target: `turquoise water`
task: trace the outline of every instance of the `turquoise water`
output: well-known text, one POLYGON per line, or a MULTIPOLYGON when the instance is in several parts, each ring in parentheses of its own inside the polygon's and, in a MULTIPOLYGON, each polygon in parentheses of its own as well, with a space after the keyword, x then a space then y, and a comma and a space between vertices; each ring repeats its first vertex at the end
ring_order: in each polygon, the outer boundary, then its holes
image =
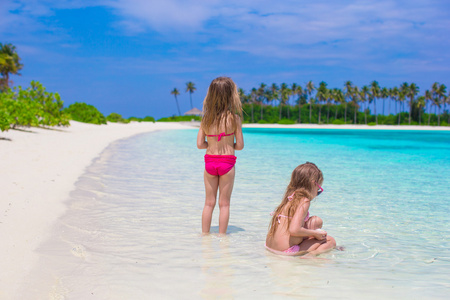
POLYGON ((277 299, 281 298, 336 299, 445 299, 450 294, 450 132, 415 131, 261 129, 244 129, 245 150, 237 152, 236 179, 232 200, 229 235, 218 236, 218 207, 214 213, 212 235, 201 236, 201 214, 204 198, 203 173, 203 151, 196 149, 196 130, 164 131, 141 135, 111 144, 80 179, 68 203, 68 210, 55 227, 51 238, 39 250, 42 258, 40 267, 30 276, 31 288, 25 289, 32 295, 49 293, 52 299, 147 299, 176 298, 185 299, 248 298, 277 299), (271 212, 280 201, 293 169, 305 161, 315 162, 324 173, 324 193, 311 204, 310 214, 322 216, 325 229, 346 251, 333 251, 311 260, 278 256, 266 251, 264 245, 271 212))

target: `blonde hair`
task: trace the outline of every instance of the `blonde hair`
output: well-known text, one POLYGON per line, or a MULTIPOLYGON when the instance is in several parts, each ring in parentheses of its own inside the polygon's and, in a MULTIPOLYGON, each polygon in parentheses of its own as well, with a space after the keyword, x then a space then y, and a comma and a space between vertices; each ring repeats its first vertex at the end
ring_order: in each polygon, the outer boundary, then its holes
POLYGON ((314 190, 318 190, 316 183, 320 185, 323 183, 323 175, 321 171, 314 163, 307 162, 298 166, 293 170, 290 182, 286 189, 282 202, 275 211, 272 218, 269 229, 269 235, 273 235, 278 227, 278 215, 282 213, 286 206, 286 205, 290 204, 287 209, 286 214, 289 218, 287 218, 287 225, 286 230, 288 230, 291 220, 300 203, 301 203, 304 198, 309 199, 306 201, 311 201, 314 194, 314 190), (294 193, 292 200, 289 200, 288 197, 293 194, 294 193))
POLYGON ((240 99, 236 85, 230 77, 218 77, 211 82, 206 96, 203 103, 203 117, 201 123, 201 127, 206 134, 212 125, 216 126, 217 132, 223 121, 225 124, 225 128, 227 128, 228 117, 231 117, 233 132, 236 128, 236 118, 239 117, 242 119, 242 108, 240 99))

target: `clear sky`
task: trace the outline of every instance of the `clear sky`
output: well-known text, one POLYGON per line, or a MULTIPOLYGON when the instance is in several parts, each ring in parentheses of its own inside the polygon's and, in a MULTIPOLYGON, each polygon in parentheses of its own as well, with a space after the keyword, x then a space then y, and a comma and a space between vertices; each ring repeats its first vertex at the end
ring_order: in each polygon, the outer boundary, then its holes
POLYGON ((157 118, 174 115, 177 111, 174 98, 170 93, 176 86, 180 91, 179 102, 183 113, 190 109, 189 94, 185 92, 187 81, 195 82, 197 91, 192 95, 194 106, 200 109, 208 86, 212 79, 221 75, 229 76, 247 92, 261 83, 297 83, 303 86, 310 80, 317 84, 321 81, 327 82, 329 88, 342 87, 346 79, 361 87, 376 79, 382 87, 399 86, 402 82, 415 83, 419 86, 421 95, 434 81, 450 86, 450 0, 377 0, 310 1, 184 0, 62 0, 24 1, 0 0, 0 42, 15 44, 24 66, 20 76, 12 76, 15 85, 28 86, 31 80, 40 81, 50 92, 59 92, 66 106, 75 102, 85 102, 93 105, 106 115, 114 111, 126 117, 134 116, 141 117, 149 115, 157 118))

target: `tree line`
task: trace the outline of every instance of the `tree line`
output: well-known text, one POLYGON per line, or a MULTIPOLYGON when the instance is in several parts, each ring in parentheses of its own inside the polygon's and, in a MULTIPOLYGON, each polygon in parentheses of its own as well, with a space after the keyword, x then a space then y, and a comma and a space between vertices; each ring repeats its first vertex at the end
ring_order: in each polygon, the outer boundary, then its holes
POLYGON ((340 120, 334 123, 352 124, 368 124, 374 122, 376 126, 382 118, 382 124, 403 124, 407 122, 407 124, 433 124, 435 118, 437 126, 450 124, 450 117, 447 105, 450 105, 450 98, 445 85, 436 82, 420 96, 419 87, 414 83, 405 82, 396 88, 381 87, 377 81, 373 81, 368 85, 358 87, 350 81, 345 82, 343 88, 328 88, 327 82, 321 81, 317 87, 311 80, 303 87, 295 83, 290 86, 283 82, 279 87, 274 83, 269 86, 262 82, 258 88, 252 88, 248 94, 241 87, 238 91, 246 114, 246 121, 253 122, 279 122, 283 120, 289 124, 289 120, 299 123, 330 123, 330 119, 340 120), (377 101, 382 101, 382 109, 381 114, 377 113, 377 101), (275 107, 278 112, 278 120, 274 120, 273 113, 275 107), (395 114, 391 114, 391 103, 393 99, 395 114), (407 111, 407 120, 402 120, 405 110, 407 111), (388 100, 388 115, 385 108, 386 100, 388 100), (256 118, 255 109, 259 109, 259 114, 256 118), (442 116, 446 119, 443 124, 441 120, 442 116), (393 123, 393 117, 397 118, 397 122, 393 123), (271 115, 267 117, 264 116, 265 112, 271 115), (434 114, 430 113, 434 108, 434 114), (426 120, 422 120, 425 115, 426 120))

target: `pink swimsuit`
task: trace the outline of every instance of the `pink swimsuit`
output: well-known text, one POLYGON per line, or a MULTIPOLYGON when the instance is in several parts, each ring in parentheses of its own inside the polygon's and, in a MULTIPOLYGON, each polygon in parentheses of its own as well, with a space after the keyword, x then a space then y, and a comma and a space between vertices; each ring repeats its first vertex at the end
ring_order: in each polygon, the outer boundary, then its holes
MULTIPOLYGON (((235 166, 237 157, 233 155, 210 155, 206 154, 204 158, 205 162, 205 169, 210 175, 217 176, 221 176, 226 174, 235 166)), ((212 137, 217 136, 219 142, 223 136, 229 136, 234 135, 234 133, 228 134, 224 132, 217 135, 206 135, 212 137)))
MULTIPOLYGON (((294 245, 289 248, 283 251, 280 254, 284 253, 289 254, 291 254, 296 253, 300 251, 300 246, 298 245, 294 245)), ((282 214, 278 214, 277 216, 277 220, 280 225, 281 222, 281 218, 292 218, 290 217, 282 214)), ((292 201, 295 192, 288 196, 288 201, 292 201)), ((306 222, 309 218, 309 210, 304 220, 306 222)), ((266 245, 266 248, 273 252, 279 252, 268 248, 266 245)), ((273 215, 273 213, 270 214, 273 215)))

